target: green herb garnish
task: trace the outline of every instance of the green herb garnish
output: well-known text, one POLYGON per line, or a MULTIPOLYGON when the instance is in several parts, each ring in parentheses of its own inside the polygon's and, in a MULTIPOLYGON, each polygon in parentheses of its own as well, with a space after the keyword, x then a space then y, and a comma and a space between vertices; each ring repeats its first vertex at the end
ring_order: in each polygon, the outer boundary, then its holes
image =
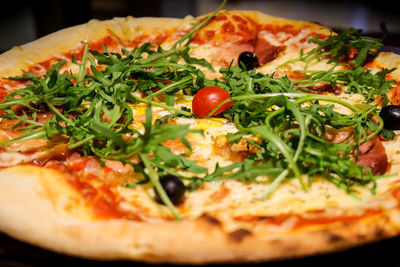
POLYGON ((318 35, 310 39, 309 38, 309 43, 314 43, 318 46, 306 53, 302 51, 299 57, 295 59, 287 61, 284 65, 300 61, 306 62, 306 68, 312 61, 319 61, 324 58, 327 58, 329 63, 348 62, 356 68, 363 65, 369 57, 373 57, 377 55, 379 51, 383 46, 382 39, 380 39, 362 35, 362 30, 353 28, 343 30, 336 28, 339 33, 332 32, 328 38, 318 35))

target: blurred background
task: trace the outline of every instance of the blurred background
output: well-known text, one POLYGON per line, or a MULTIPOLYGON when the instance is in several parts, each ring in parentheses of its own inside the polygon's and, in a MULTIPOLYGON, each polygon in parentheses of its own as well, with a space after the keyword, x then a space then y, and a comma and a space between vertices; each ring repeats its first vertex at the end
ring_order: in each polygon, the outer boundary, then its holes
MULTIPOLYGON (((14 46, 26 43, 63 28, 87 22, 93 18, 104 20, 118 16, 122 17, 130 15, 135 17, 150 16, 174 17, 181 18, 189 14, 195 16, 214 11, 223 0, 86 0, 41 0, 35 1, 19 0, 17 1, 7 1, 8 5, 2 7, 2 15, 0 19, 0 52, 6 51, 14 46)), ((400 8, 388 1, 326 0, 322 1, 314 0, 229 0, 225 8, 230 9, 239 9, 258 10, 271 15, 297 20, 305 20, 317 22, 329 27, 337 26, 363 29, 364 35, 381 36, 380 23, 386 23, 389 34, 383 43, 388 47, 400 47, 400 8)))

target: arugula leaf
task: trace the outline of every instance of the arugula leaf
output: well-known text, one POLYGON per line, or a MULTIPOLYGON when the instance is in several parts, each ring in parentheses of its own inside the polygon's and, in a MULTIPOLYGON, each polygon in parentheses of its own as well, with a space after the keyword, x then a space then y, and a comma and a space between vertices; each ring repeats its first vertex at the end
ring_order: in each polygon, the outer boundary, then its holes
POLYGON ((281 66, 300 61, 302 61, 306 63, 305 69, 313 61, 319 61, 324 58, 328 58, 328 63, 348 62, 356 68, 362 66, 368 58, 371 58, 376 56, 383 45, 382 39, 380 39, 362 35, 362 30, 351 27, 342 31, 341 27, 335 29, 338 33, 331 31, 330 36, 326 38, 319 35, 309 39, 308 42, 317 44, 317 47, 306 53, 302 52, 298 58, 288 61, 281 65, 281 66), (355 57, 351 54, 355 52, 355 57))
POLYGON ((386 106, 389 102, 387 95, 387 92, 394 87, 395 80, 391 79, 386 79, 386 75, 389 74, 395 70, 394 68, 390 69, 384 69, 375 73, 374 73, 369 69, 364 67, 350 68, 352 69, 335 70, 336 66, 327 71, 312 71, 306 72, 307 76, 294 82, 293 81, 295 87, 303 91, 308 91, 308 88, 319 83, 323 82, 333 86, 339 85, 340 86, 347 87, 345 93, 352 94, 361 94, 366 102, 367 103, 371 103, 378 98, 382 98, 382 107, 386 106))
MULTIPOLYGON (((239 131, 231 141, 236 142, 248 134, 251 134, 262 137, 262 142, 256 145, 260 151, 252 156, 258 161, 269 162, 275 168, 283 168, 263 197, 268 196, 284 178, 293 176, 297 177, 302 185, 301 174, 307 174, 311 179, 315 176, 323 176, 348 192, 352 193, 351 188, 356 185, 374 184, 375 176, 369 171, 364 170, 365 166, 358 165, 351 159, 353 151, 382 130, 382 123, 376 124, 371 119, 377 107, 368 105, 356 107, 338 98, 321 95, 310 95, 299 93, 298 89, 303 89, 312 84, 342 76, 343 74, 356 76, 353 71, 337 71, 331 70, 312 74, 308 80, 292 82, 286 77, 278 78, 254 72, 247 72, 235 67, 222 70, 226 83, 230 85, 231 100, 234 100, 234 105, 224 112, 224 116, 234 121, 239 131), (325 135, 331 129, 342 129, 351 133, 346 143, 336 144, 330 142, 325 139, 325 135), (344 106, 354 112, 347 115, 336 112, 332 104, 322 104, 318 101, 326 101, 344 106)), ((372 87, 371 79, 351 79, 340 78, 344 83, 352 81, 356 86, 367 88, 372 87)), ((384 79, 383 75, 374 76, 363 69, 368 77, 375 77, 376 81, 384 79)), ((390 81, 381 82, 384 92, 388 87, 390 81)))

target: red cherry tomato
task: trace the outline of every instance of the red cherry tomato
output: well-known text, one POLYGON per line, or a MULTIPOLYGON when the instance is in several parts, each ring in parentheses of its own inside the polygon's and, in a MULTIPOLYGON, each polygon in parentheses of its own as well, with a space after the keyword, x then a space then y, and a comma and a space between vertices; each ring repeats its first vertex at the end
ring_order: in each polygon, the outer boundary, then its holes
MULTIPOLYGON (((194 114, 200 118, 206 117, 207 115, 223 101, 230 98, 230 94, 222 88, 214 86, 210 86, 202 89, 197 92, 192 101, 192 110, 194 114)), ((212 115, 216 115, 224 111, 233 105, 233 101, 229 101, 216 110, 212 115)))

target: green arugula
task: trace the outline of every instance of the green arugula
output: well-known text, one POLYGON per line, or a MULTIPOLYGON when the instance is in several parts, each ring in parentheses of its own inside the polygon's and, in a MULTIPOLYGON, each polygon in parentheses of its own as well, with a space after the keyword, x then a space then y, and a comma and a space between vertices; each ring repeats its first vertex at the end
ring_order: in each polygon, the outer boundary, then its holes
POLYGON ((297 88, 302 91, 309 92, 309 88, 322 82, 323 83, 333 86, 337 85, 346 88, 345 93, 352 94, 359 94, 363 96, 366 103, 371 103, 381 97, 382 107, 386 106, 389 102, 387 95, 388 91, 394 87, 393 84, 396 81, 392 79, 386 79, 386 75, 394 71, 396 69, 384 69, 375 73, 374 73, 369 69, 365 67, 361 67, 339 70, 335 70, 336 67, 332 67, 329 71, 309 71, 304 73, 308 75, 305 78, 297 80, 294 83, 297 88))
MULTIPOLYGON (((336 32, 331 31, 330 36, 328 38, 318 35, 308 40, 309 43, 315 43, 317 46, 307 53, 301 52, 299 57, 288 61, 280 66, 300 61, 302 61, 306 63, 305 69, 312 61, 319 61, 324 58, 328 58, 328 63, 348 62, 356 68, 362 66, 367 60, 369 58, 376 56, 383 45, 382 40, 377 38, 362 35, 362 30, 351 27, 343 30, 339 28, 335 28, 336 32), (353 50, 357 51, 354 58, 349 57, 353 50)), ((381 29, 385 32, 384 28, 381 29)))
MULTIPOLYGON (((234 143, 248 135, 262 136, 262 142, 256 145, 260 151, 248 157, 253 160, 255 168, 270 168, 275 170, 280 169, 280 173, 273 175, 274 181, 263 197, 267 197, 286 177, 296 177, 306 191, 307 185, 302 179, 302 175, 306 174, 309 178, 308 185, 311 185, 314 176, 323 176, 351 194, 353 185, 361 185, 372 184, 371 191, 374 192, 376 185, 375 176, 363 166, 357 164, 351 159, 354 152, 364 142, 381 133, 383 125, 381 121, 377 123, 373 120, 380 119, 376 114, 378 107, 374 105, 360 105, 356 106, 335 97, 302 93, 310 86, 322 81, 334 83, 338 81, 356 88, 364 88, 365 92, 379 84, 383 85, 384 90, 388 90, 391 81, 386 81, 383 72, 374 75, 362 68, 362 73, 366 75, 368 79, 359 78, 356 74, 359 70, 330 71, 314 73, 302 81, 290 81, 287 77, 275 78, 271 75, 260 74, 254 71, 248 72, 236 66, 221 70, 225 80, 223 85, 218 81, 214 81, 216 85, 223 86, 229 91, 232 97, 221 103, 234 100, 234 105, 223 113, 225 117, 235 122, 239 132, 230 138, 234 143), (353 132, 344 143, 337 144, 327 141, 325 135, 334 129, 347 131, 351 128, 353 132), (353 112, 347 115, 336 112, 333 104, 344 106, 353 112), (322 105, 321 101, 332 103, 322 105)), ((233 177, 245 170, 239 169, 236 173, 226 177, 233 177)))

